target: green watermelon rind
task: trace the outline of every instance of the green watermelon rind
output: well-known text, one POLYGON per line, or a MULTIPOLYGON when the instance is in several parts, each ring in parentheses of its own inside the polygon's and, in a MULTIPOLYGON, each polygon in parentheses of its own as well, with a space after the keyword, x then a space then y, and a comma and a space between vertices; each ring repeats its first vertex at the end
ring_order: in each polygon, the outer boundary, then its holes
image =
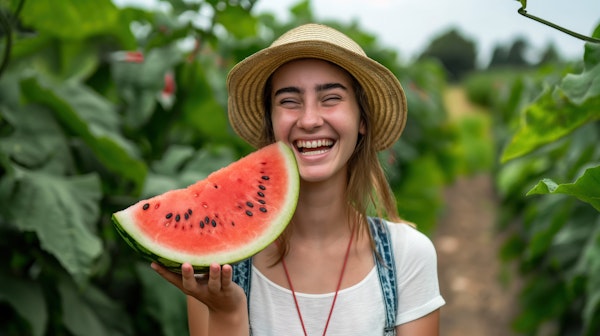
POLYGON ((146 239, 146 235, 142 234, 136 227, 132 218, 134 206, 113 214, 112 219, 118 232, 126 242, 146 260, 157 262, 173 272, 181 273, 181 264, 185 262, 192 264, 196 272, 206 272, 211 263, 226 264, 234 264, 250 257, 261 251, 274 241, 284 230, 295 212, 298 198, 300 179, 296 160, 292 149, 282 142, 278 142, 279 150, 283 155, 288 174, 288 188, 278 216, 271 222, 275 223, 269 226, 269 230, 251 243, 226 253, 217 253, 200 256, 161 247, 153 242, 146 239))

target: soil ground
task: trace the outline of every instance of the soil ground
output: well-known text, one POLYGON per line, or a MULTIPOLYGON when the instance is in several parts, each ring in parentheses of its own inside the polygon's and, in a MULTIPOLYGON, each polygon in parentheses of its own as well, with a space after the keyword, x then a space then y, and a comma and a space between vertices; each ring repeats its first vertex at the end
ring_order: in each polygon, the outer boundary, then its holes
MULTIPOLYGON (((447 304, 441 309, 440 334, 445 336, 466 335, 504 336, 515 335, 510 330, 510 324, 518 306, 516 299, 516 285, 509 286, 501 281, 502 267, 496 253, 503 239, 495 229, 495 222, 498 209, 492 180, 490 174, 482 174, 475 176, 461 177, 445 191, 446 209, 433 237, 438 253, 440 288, 447 304)), ((470 105, 460 88, 450 87, 446 93, 446 104, 452 118, 457 118, 466 113, 479 113, 480 108, 470 105)))

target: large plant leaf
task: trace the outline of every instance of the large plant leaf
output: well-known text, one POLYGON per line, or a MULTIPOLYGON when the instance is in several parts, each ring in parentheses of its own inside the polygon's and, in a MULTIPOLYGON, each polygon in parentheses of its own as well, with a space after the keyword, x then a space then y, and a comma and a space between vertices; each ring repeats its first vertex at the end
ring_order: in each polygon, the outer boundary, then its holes
POLYGON ((215 19, 216 23, 220 23, 231 33, 237 38, 241 39, 245 37, 256 35, 257 27, 257 19, 248 13, 248 11, 240 6, 228 6, 223 10, 217 12, 215 19))
POLYGON ((71 177, 65 177, 23 170, 15 167, 15 171, 13 175, 0 180, 0 204, 3 204, 0 213, 17 228, 23 231, 31 231, 36 233, 43 249, 55 256, 67 271, 82 283, 88 276, 95 260, 102 253, 102 242, 91 230, 97 222, 100 213, 99 204, 102 195, 100 179, 94 174, 71 177))
POLYGON ((215 91, 212 86, 204 65, 197 61, 190 64, 184 65, 179 73, 182 80, 182 92, 184 100, 181 107, 183 115, 184 122, 197 130, 209 141, 219 141, 228 136, 229 125, 225 108, 219 101, 215 91))
POLYGON ((7 137, 3 137, 0 143, 0 149, 11 157, 11 159, 23 166, 31 168, 44 166, 47 171, 54 171, 61 174, 71 167, 72 158, 68 149, 66 138, 60 126, 56 121, 48 110, 40 106, 29 105, 21 107, 16 110, 9 108, 0 109, 0 114, 8 124, 10 124, 13 130, 7 137))
POLYGON ((27 321, 31 328, 31 334, 34 336, 41 336, 45 334, 48 320, 48 313, 45 300, 40 284, 32 281, 11 277, 0 272, 0 301, 7 301, 23 319, 27 321))
POLYGON ((579 127, 589 122, 600 119, 600 64, 578 75, 570 74, 563 79, 561 86, 551 90, 547 90, 533 103, 524 109, 520 128, 503 152, 502 158, 503 162, 522 156, 542 146, 555 141, 569 134, 579 127))
POLYGON ((135 264, 136 272, 140 278, 143 289, 143 299, 142 303, 150 315, 160 322, 162 329, 162 333, 166 336, 176 336, 188 334, 186 312, 186 304, 185 295, 174 286, 167 282, 159 276, 150 268, 148 264, 135 264))
POLYGON ((22 81, 23 94, 29 101, 43 104, 51 108, 59 119, 73 133, 80 136, 92 150, 98 159, 109 169, 135 182, 138 187, 142 185, 146 172, 146 165, 139 159, 134 146, 117 133, 118 119, 115 109, 106 99, 98 95, 81 85, 67 82, 54 87, 42 83, 37 79, 32 77, 22 81))
POLYGON ((129 22, 123 21, 118 9, 110 0, 83 1, 75 0, 63 0, 59 1, 49 0, 38 0, 34 1, 25 1, 21 16, 24 24, 29 27, 33 27, 37 30, 64 40, 81 39, 103 34, 115 34, 124 45, 133 46, 135 40, 128 27, 129 22))
POLYGON ((61 279, 58 284, 58 289, 61 301, 63 325, 74 335, 79 336, 134 335, 130 321, 125 310, 108 297, 97 288, 90 286, 83 289, 76 286, 71 282, 65 279, 61 279))
POLYGON ((540 194, 564 194, 573 196, 593 206, 596 210, 600 211, 600 166, 595 166, 597 167, 587 169, 581 177, 580 177, 573 183, 558 184, 550 179, 544 179, 541 181, 527 193, 527 195, 540 194))

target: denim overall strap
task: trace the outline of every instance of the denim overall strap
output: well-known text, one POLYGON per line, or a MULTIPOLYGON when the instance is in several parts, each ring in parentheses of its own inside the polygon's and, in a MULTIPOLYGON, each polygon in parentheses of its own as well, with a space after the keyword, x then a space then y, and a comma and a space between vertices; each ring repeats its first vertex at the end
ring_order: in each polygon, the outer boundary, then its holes
POLYGON ((382 290, 386 313, 386 321, 383 336, 392 336, 396 335, 395 328, 395 322, 397 310, 397 295, 396 272, 393 251, 389 235, 388 229, 384 221, 379 218, 372 217, 368 217, 369 226, 376 246, 375 261, 382 290))
MULTIPOLYGON (((248 318, 250 314, 250 294, 251 278, 252 262, 252 258, 248 258, 237 263, 233 265, 233 272, 232 277, 234 282, 236 283, 243 289, 247 299, 248 318)), ((252 336, 252 329, 249 325, 250 336, 252 336)))

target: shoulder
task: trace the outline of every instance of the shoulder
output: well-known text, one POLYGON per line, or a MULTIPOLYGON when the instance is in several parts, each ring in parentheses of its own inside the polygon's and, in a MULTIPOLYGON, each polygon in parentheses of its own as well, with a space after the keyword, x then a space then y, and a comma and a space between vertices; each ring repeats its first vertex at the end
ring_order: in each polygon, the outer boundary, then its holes
POLYGON ((423 251, 431 250, 435 251, 434 245, 429 237, 408 223, 401 222, 397 223, 384 220, 385 225, 387 226, 391 241, 395 244, 400 244, 411 249, 417 249, 423 251))
POLYGON ((408 223, 397 223, 388 221, 384 221, 389 233, 396 264, 401 270, 406 268, 415 269, 429 268, 434 269, 437 267, 437 252, 431 239, 426 235, 408 223))

